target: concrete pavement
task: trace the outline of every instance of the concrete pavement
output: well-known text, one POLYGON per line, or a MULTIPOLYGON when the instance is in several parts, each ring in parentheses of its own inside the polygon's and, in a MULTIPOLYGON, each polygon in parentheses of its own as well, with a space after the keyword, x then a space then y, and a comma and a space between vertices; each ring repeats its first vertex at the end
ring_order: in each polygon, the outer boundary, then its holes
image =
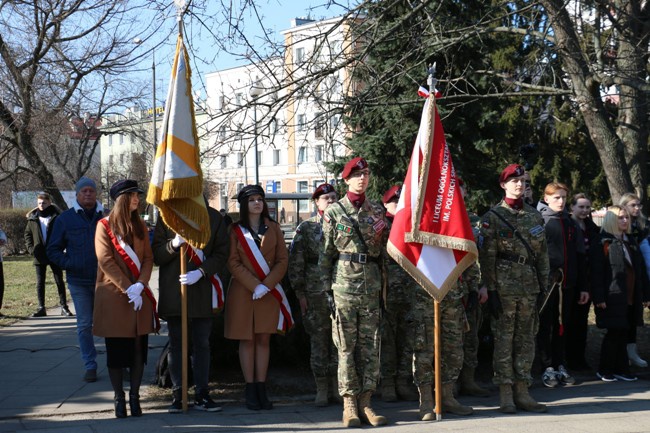
MULTIPOLYGON (((188 414, 167 414, 165 402, 147 397, 149 384, 142 389, 144 417, 116 420, 113 415, 112 392, 106 369, 103 339, 97 338, 99 382, 87 384, 81 380, 83 371, 77 345, 74 318, 60 317, 58 308, 50 310, 48 317, 23 320, 10 327, 0 328, 0 432, 66 433, 115 432, 125 433, 158 432, 287 432, 346 431, 340 425, 341 407, 315 408, 309 396, 272 396, 276 407, 270 411, 249 411, 239 402, 222 401, 223 412, 207 413, 190 409, 188 414)), ((522 413, 508 416, 497 412, 498 398, 496 389, 491 398, 461 398, 462 402, 474 406, 476 413, 470 417, 444 416, 442 421, 426 423, 416 421, 417 402, 385 403, 378 401, 374 405, 378 412, 387 416, 391 424, 377 429, 383 432, 423 432, 427 431, 454 432, 589 432, 650 432, 650 382, 646 374, 635 382, 602 383, 591 375, 582 377, 578 385, 561 389, 548 389, 538 386, 532 388, 532 394, 541 401, 549 404, 549 413, 539 415, 522 413)), ((151 383, 157 358, 166 341, 166 336, 151 335, 150 340, 149 364, 145 372, 144 384, 151 383)))

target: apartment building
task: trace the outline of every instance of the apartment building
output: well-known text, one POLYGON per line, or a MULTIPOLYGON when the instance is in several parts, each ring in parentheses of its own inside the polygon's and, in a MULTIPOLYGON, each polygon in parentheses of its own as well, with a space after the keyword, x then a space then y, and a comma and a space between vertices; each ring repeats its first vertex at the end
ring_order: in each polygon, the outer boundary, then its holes
MULTIPOLYGON (((343 95, 351 90, 348 70, 331 67, 341 61, 351 48, 348 24, 339 17, 321 21, 293 19, 291 28, 283 32, 285 55, 240 67, 217 71, 206 75, 207 96, 206 105, 211 117, 208 149, 205 153, 205 179, 219 186, 219 206, 233 212, 238 211, 238 205, 234 198, 243 185, 258 182, 269 193, 312 193, 316 186, 326 181, 335 182, 339 174, 327 171, 326 162, 344 157, 346 153, 345 140, 348 132, 341 120, 343 109, 343 95)), ((288 223, 309 217, 317 211, 306 199, 298 203, 280 199, 275 205, 278 212, 284 207, 288 223)))

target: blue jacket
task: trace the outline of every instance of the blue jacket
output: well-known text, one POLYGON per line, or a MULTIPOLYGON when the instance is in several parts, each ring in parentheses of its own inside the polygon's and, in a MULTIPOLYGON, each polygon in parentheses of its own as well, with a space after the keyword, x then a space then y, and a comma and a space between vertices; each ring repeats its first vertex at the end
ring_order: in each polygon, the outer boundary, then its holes
POLYGON ((46 251, 49 260, 66 271, 68 283, 80 285, 95 285, 96 279, 98 262, 96 257, 94 241, 97 222, 103 217, 103 206, 98 201, 95 215, 90 221, 81 206, 75 202, 74 207, 64 212, 56 218, 47 244, 46 251))

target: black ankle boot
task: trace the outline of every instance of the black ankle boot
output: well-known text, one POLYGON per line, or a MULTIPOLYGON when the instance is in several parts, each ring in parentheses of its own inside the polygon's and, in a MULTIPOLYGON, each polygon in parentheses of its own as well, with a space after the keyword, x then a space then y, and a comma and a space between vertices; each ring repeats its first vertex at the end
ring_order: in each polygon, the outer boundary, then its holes
POLYGON ((255 385, 260 405, 262 409, 266 410, 270 410, 273 408, 273 404, 268 399, 266 391, 265 382, 256 382, 255 385))
POLYGON ((124 394, 123 392, 121 393, 116 393, 114 399, 115 410, 115 414, 116 418, 127 418, 126 403, 124 394))
POLYGON ((43 306, 40 306, 36 312, 32 314, 32 317, 43 317, 47 315, 46 310, 47 309, 43 306))
POLYGON ((129 404, 131 416, 138 417, 142 416, 142 411, 140 403, 140 397, 138 394, 134 394, 130 392, 129 395, 129 404))
POLYGON ((70 311, 69 307, 65 304, 63 304, 61 308, 61 316, 70 317, 74 316, 72 312, 70 311))
POLYGON ((256 387, 256 384, 252 383, 246 383, 245 394, 246 403, 246 407, 251 410, 260 410, 261 408, 256 387))

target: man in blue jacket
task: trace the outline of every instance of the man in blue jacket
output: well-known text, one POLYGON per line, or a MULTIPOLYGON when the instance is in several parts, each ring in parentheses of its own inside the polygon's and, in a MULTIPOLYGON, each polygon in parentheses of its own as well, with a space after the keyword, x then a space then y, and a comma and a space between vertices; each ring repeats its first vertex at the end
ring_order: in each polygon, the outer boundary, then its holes
POLYGON ((48 258, 59 267, 65 271, 69 290, 72 297, 76 313, 78 338, 82 359, 85 365, 85 373, 82 379, 88 382, 93 382, 97 380, 96 350, 92 333, 93 311, 96 277, 98 264, 94 244, 96 223, 103 217, 103 206, 96 200, 97 194, 95 182, 87 177, 81 177, 75 185, 76 195, 76 202, 72 208, 62 213, 55 221, 46 250, 48 258))

